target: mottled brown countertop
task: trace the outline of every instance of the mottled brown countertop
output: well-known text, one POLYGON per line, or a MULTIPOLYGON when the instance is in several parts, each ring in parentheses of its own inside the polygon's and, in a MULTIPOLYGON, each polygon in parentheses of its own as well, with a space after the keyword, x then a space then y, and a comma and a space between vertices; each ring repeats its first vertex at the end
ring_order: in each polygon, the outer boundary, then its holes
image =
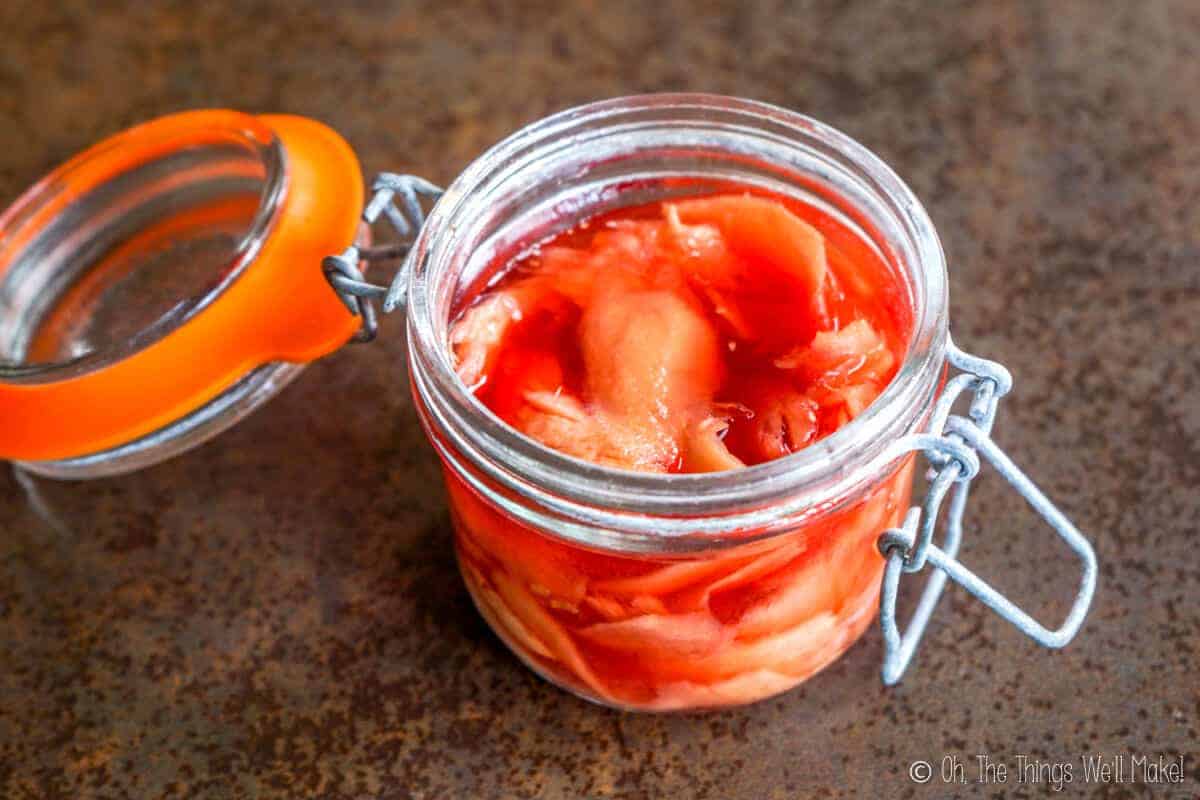
MULTIPOLYGON (((927 203, 950 255, 954 333, 964 345, 1009 364, 1018 379, 996 436, 1094 540, 1103 568, 1094 608, 1077 641, 1063 652, 1042 651, 957 589, 949 592, 903 686, 885 690, 878 681, 881 641, 874 629, 839 663, 797 691, 747 709, 702 716, 638 716, 593 707, 543 683, 502 649, 475 614, 454 568, 435 456, 422 439, 408 395, 400 322, 389 318, 376 345, 350 348, 317 364, 262 412, 203 448, 137 475, 77 485, 38 481, 29 497, 6 468, 0 487, 0 797, 21 798, 410 798, 525 797, 720 798, 1046 796, 1047 785, 914 785, 907 777, 911 760, 964 759, 971 779, 980 753, 1013 766, 1017 755, 1077 764, 1067 794, 1194 797, 1200 789, 1200 547, 1200 101, 1200 5, 1190 2, 1006 2, 937 4, 878 2, 728 7, 680 2, 559 4, 327 3, 8 3, 0 6, 0 196, 4 201, 78 148, 134 122, 181 108, 216 106, 309 114, 337 126, 360 152, 366 170, 416 171, 444 183, 486 146, 521 124, 578 101, 649 90, 706 90, 758 98, 806 112, 847 131, 885 157, 927 203), (1185 755, 1184 786, 1083 785, 1080 754, 1185 755)), ((973 495, 965 560, 1048 617, 1064 613, 1075 569, 1061 545, 992 476, 973 495)))

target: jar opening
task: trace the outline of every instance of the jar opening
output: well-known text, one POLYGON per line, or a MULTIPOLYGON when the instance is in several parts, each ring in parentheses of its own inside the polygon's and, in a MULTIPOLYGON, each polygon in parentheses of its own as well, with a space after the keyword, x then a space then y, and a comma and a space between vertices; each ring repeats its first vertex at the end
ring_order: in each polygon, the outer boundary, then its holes
POLYGON ((61 380, 105 366, 137 352, 170 333, 212 302, 249 264, 272 227, 282 200, 285 181, 282 149, 272 131, 256 118, 235 112, 200 112, 163 118, 132 128, 81 153, 28 190, 0 219, 0 380, 25 383, 61 380))
POLYGON ((565 529, 567 537, 594 538, 597 529, 642 530, 647 537, 738 534, 752 528, 769 532, 771 522, 800 513, 816 513, 844 500, 888 456, 888 445, 918 425, 935 391, 946 340, 946 287, 944 258, 930 219, 909 189, 874 155, 844 135, 798 114, 754 102, 706 95, 658 95, 611 100, 560 113, 523 129, 488 151, 458 178, 431 214, 413 250, 409 295, 409 355, 413 381, 435 445, 453 468, 476 471, 509 492, 534 501, 547 514, 554 516, 558 532, 566 519, 585 530, 565 529), (913 317, 908 352, 898 373, 880 397, 858 417, 828 437, 790 456, 730 472, 668 475, 627 472, 580 461, 547 448, 505 425, 473 397, 454 372, 448 341, 449 319, 459 295, 492 262, 600 212, 731 185, 794 198, 836 215, 893 264, 909 292, 913 317))

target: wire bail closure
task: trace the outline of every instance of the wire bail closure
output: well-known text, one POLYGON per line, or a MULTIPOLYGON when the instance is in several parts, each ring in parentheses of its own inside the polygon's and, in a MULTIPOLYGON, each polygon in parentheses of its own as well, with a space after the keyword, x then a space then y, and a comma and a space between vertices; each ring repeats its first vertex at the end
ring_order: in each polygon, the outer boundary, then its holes
POLYGON ((1002 365, 962 352, 950 341, 947 346, 947 361, 961 372, 948 381, 934 408, 927 433, 910 435, 896 443, 896 458, 911 452, 923 452, 932 466, 929 487, 921 505, 910 508, 901 528, 884 531, 877 543, 886 560, 880 602, 880 623, 884 640, 883 683, 890 686, 898 683, 912 658, 949 577, 990 608, 1046 648, 1062 648, 1075 636, 1093 599, 1098 564, 1092 546, 1078 530, 989 437, 999 401, 1012 387, 1012 376, 1002 365), (1058 629, 1050 631, 955 559, 962 539, 962 521, 971 481, 979 473, 981 458, 991 464, 1067 544, 1083 563, 1080 587, 1067 617, 1058 629), (897 628, 896 603, 901 572, 918 572, 928 563, 934 567, 904 634, 897 628), (932 543, 941 505, 952 488, 944 542, 940 548, 932 543), (968 390, 974 393, 966 417, 949 414, 957 398, 968 390))
POLYGON ((405 305, 409 270, 408 253, 425 220, 425 213, 421 204, 422 197, 435 201, 444 193, 443 189, 418 176, 380 173, 372 183, 373 196, 362 211, 362 222, 368 227, 374 225, 383 214, 400 238, 398 242, 372 247, 361 247, 353 243, 340 254, 324 257, 322 267, 327 279, 339 298, 351 313, 362 318, 362 325, 352 340, 358 344, 373 341, 377 335, 378 323, 375 303, 383 300, 382 311, 387 314, 405 305), (370 263, 399 258, 405 259, 388 287, 367 282, 359 264, 363 262, 370 263))

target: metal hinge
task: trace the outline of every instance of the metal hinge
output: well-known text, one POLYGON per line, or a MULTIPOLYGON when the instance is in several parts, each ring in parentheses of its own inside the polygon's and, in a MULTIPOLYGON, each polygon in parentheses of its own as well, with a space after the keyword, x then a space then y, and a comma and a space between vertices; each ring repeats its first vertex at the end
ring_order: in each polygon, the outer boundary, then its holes
POLYGON ((363 210, 362 221, 369 226, 374 225, 383 214, 400 239, 396 242, 374 247, 350 246, 340 254, 324 258, 322 264, 327 279, 339 298, 352 314, 361 317, 362 325, 352 341, 369 342, 376 337, 378 325, 375 303, 383 300, 382 311, 388 313, 404 305, 409 270, 408 253, 425 220, 421 197, 436 201, 444 190, 417 176, 380 173, 372 183, 373 196, 363 210), (403 258, 401 266, 387 287, 367 282, 359 264, 403 258))

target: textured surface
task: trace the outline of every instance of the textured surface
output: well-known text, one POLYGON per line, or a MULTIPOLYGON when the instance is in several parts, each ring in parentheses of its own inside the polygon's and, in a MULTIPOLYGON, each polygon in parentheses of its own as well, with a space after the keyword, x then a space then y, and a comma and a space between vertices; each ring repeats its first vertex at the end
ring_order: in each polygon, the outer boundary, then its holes
MULTIPOLYGON (((951 787, 910 783, 910 760, 961 757, 973 780, 977 753, 1014 765, 1017 754, 1077 764, 1068 794, 1195 796, 1200 765, 1200 557, 1195 538, 1200 524, 1200 103, 1200 7, 1190 2, 942 3, 936 16, 893 2, 729 5, 591 3, 586 6, 360 2, 335 5, 39 3, 0 3, 0 198, 5 200, 76 149, 136 121, 181 108, 221 105, 313 115, 337 126, 361 153, 366 170, 416 171, 445 183, 481 149, 518 125, 577 101, 647 90, 703 89, 769 100, 830 121, 883 155, 927 203, 950 256, 954 330, 964 346, 1007 363, 1018 378, 996 436, 1094 540, 1104 568, 1096 604, 1078 640, 1062 653, 1042 652, 959 591, 950 591, 903 686, 881 688, 877 631, 807 687, 748 709, 699 717, 630 716, 592 707, 543 684, 505 652, 474 614, 454 569, 437 467, 409 405, 399 321, 385 320, 381 340, 318 363, 264 411, 199 451, 134 476, 79 485, 38 482, 29 497, 6 469, 0 479, 0 796, 7 798, 173 797, 208 798, 659 797, 946 797, 951 787), (1080 753, 1186 755, 1186 785, 1083 785, 1080 753)), ((1064 612, 1074 566, 1003 488, 984 479, 973 496, 966 560, 1047 615, 1064 612)), ((953 786, 957 795, 1045 796, 1047 785, 1019 784, 1011 771, 1006 786, 953 786)))

